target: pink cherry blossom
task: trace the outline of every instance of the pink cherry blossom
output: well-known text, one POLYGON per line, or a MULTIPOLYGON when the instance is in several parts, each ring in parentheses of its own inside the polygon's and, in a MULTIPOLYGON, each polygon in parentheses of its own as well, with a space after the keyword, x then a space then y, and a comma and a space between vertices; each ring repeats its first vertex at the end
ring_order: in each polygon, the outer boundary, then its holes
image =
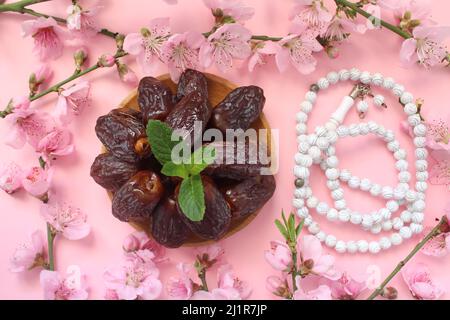
POLYGON ((61 235, 70 240, 78 240, 86 237, 90 232, 90 227, 87 221, 87 215, 78 208, 76 208, 66 203, 57 203, 53 204, 42 204, 40 212, 47 223, 49 223, 56 233, 61 235))
POLYGON ((167 64, 172 80, 178 82, 181 73, 188 69, 197 69, 199 64, 198 53, 199 53, 199 49, 205 40, 203 35, 197 32, 190 31, 185 33, 172 35, 162 46, 161 51, 162 60, 167 64))
POLYGON ((145 232, 135 232, 126 237, 123 244, 123 248, 126 256, 132 259, 139 257, 145 261, 151 260, 155 263, 161 263, 167 261, 167 259, 165 256, 165 248, 158 243, 154 240, 149 238, 145 232), (151 252, 151 255, 147 254, 151 252))
POLYGON ((119 76, 122 81, 132 86, 137 86, 138 82, 139 82, 138 78, 135 72, 125 64, 120 64, 118 68, 119 76))
POLYGON ((240 296, 237 290, 231 289, 214 288, 210 292, 202 290, 196 291, 193 295, 191 299, 192 300, 241 300, 240 296))
POLYGON ((72 31, 78 36, 83 37, 91 37, 97 34, 100 29, 97 24, 96 19, 100 7, 95 7, 88 9, 83 9, 77 4, 71 5, 67 8, 67 12, 68 16, 66 20, 67 20, 67 28, 72 31))
POLYGON ((0 188, 6 192, 6 193, 11 194, 17 191, 22 187, 22 181, 24 173, 21 167, 15 163, 12 162, 2 168, 0 172, 0 188))
POLYGON ((46 61, 56 59, 62 55, 64 46, 63 42, 67 37, 64 31, 52 17, 46 18, 40 17, 33 20, 28 20, 22 23, 23 35, 24 37, 31 36, 34 40, 34 47, 33 52, 38 56, 41 61, 46 61))
POLYGON ((276 295, 278 295, 280 291, 281 291, 284 289, 285 285, 285 281, 278 276, 268 276, 266 280, 266 289, 272 293, 276 295))
POLYGON ((90 105, 90 83, 84 80, 62 91, 59 96, 55 111, 55 113, 63 124, 68 124, 72 121, 75 116, 79 116, 83 111, 87 107, 90 105))
POLYGON ((155 62, 161 59, 161 48, 165 41, 169 38, 170 34, 169 18, 158 18, 152 20, 148 29, 146 28, 141 29, 141 33, 134 33, 128 34, 125 38, 123 47, 125 51, 136 57, 138 63, 141 67, 144 73, 152 73, 155 69, 155 62))
POLYGON ((49 191, 52 179, 53 173, 52 169, 44 169, 38 166, 35 166, 26 171, 23 177, 22 181, 22 185, 27 192, 33 196, 44 201, 48 198, 47 195, 48 191, 49 191))
POLYGON ((324 37, 333 41, 340 42, 346 40, 351 33, 356 30, 356 26, 352 21, 345 17, 341 17, 341 14, 336 14, 330 22, 324 34, 324 37))
POLYGON ((24 97, 15 98, 15 99, 10 103, 12 104, 11 108, 12 112, 5 118, 10 125, 10 128, 6 138, 6 144, 14 148, 18 149, 22 148, 25 144, 27 142, 36 149, 39 142, 54 126, 54 122, 52 118, 50 118, 48 114, 43 112, 36 112, 34 109, 30 108, 29 100, 24 97))
MULTIPOLYGON (((428 25, 434 22, 431 19, 432 10, 431 0, 397 0, 396 3, 389 3, 389 1, 383 5, 390 5, 392 10, 394 8, 394 15, 396 19, 400 22, 404 19, 406 13, 410 16, 408 20, 415 20, 421 23, 419 25, 428 25)), ((383 1, 386 2, 386 0, 383 1)))
POLYGON ((119 300, 119 299, 118 295, 116 291, 111 289, 107 289, 105 293, 105 297, 104 295, 105 300, 119 300))
POLYGON ((138 259, 134 260, 127 260, 119 267, 108 269, 104 274, 104 278, 105 284, 108 290, 114 290, 118 299, 123 300, 137 300, 135 299, 152 300, 157 299, 160 295, 162 291, 162 284, 158 277, 159 277, 159 271, 153 264, 145 263, 138 259))
POLYGON ((447 121, 440 119, 435 119, 431 121, 427 121, 427 129, 428 127, 427 136, 427 145, 430 149, 438 151, 442 151, 446 152, 450 154, 450 117, 449 115, 447 121))
POLYGON ((430 272, 428 268, 425 264, 421 263, 417 263, 415 264, 409 264, 404 267, 402 271, 402 276, 408 287, 413 296, 417 299, 422 300, 435 300, 442 296, 444 292, 431 278, 430 272))
POLYGON ((209 36, 206 42, 201 46, 199 55, 200 63, 206 68, 207 68, 214 64, 218 67, 221 72, 225 73, 231 69, 233 65, 233 59, 243 60, 247 58, 251 55, 251 49, 249 43, 248 43, 251 38, 251 32, 240 24, 233 23, 235 24, 226 24, 217 29, 214 33, 209 36))
POLYGON ((339 279, 334 281, 328 280, 327 283, 331 290, 332 295, 335 299, 344 300, 353 300, 357 299, 360 294, 366 289, 366 283, 358 281, 352 278, 346 273, 344 272, 339 279))
POLYGON ((201 261, 206 263, 209 264, 213 264, 221 261, 222 258, 225 252, 223 248, 220 244, 212 244, 212 245, 201 247, 196 249, 196 253, 197 257, 199 257, 201 261))
POLYGON ((267 62, 268 57, 273 56, 275 55, 277 51, 277 47, 275 43, 273 42, 260 41, 258 42, 253 44, 252 49, 252 54, 248 61, 248 68, 249 72, 253 72, 256 66, 266 64, 267 62))
POLYGON ((435 163, 431 166, 429 174, 431 175, 429 180, 431 184, 436 185, 443 185, 450 186, 450 153, 446 152, 439 151, 435 151, 430 154, 435 161, 435 163))
MULTIPOLYGON (((450 252, 450 233, 442 233, 429 240, 421 250, 422 253, 429 256, 439 257, 443 257, 447 256, 450 252)), ((424 234, 428 234, 433 228, 429 227, 424 229, 424 234)))
MULTIPOLYGON (((40 276, 40 282, 44 292, 44 299, 49 300, 86 300, 88 297, 88 293, 85 281, 85 277, 77 271, 73 272, 71 272, 69 267, 66 276, 61 276, 58 272, 46 270, 41 271, 40 276)), ((79 270, 78 266, 72 266, 71 269, 79 270)))
POLYGON ((280 241, 273 241, 270 243, 271 247, 271 251, 265 251, 265 258, 268 263, 275 269, 281 271, 289 271, 291 268, 293 263, 290 249, 286 244, 280 241))
POLYGON ((43 267, 46 262, 47 257, 44 234, 39 230, 34 232, 31 236, 31 241, 27 243, 22 244, 18 247, 16 249, 11 259, 11 264, 10 271, 15 273, 30 270, 36 267, 43 267))
POLYGON ((246 282, 241 280, 236 276, 232 267, 230 264, 224 264, 219 267, 217 272, 218 282, 218 287, 222 289, 230 290, 237 290, 238 294, 241 299, 248 299, 252 292, 250 285, 246 282))
POLYGON ((315 70, 317 62, 313 56, 313 52, 320 52, 323 48, 317 40, 315 35, 308 31, 302 30, 298 25, 293 28, 294 32, 281 40, 278 44, 277 54, 275 56, 278 69, 282 72, 286 71, 291 63, 301 74, 309 74, 315 70))
POLYGON ((72 154, 75 148, 72 139, 72 134, 68 129, 56 127, 46 135, 38 144, 36 151, 41 154, 45 161, 49 161, 57 157, 66 156, 72 154))
POLYGON ((330 255, 324 255, 322 251, 322 245, 320 241, 314 236, 310 235, 305 235, 300 243, 300 250, 303 260, 303 266, 308 269, 314 274, 319 275, 331 280, 335 280, 340 279, 341 275, 334 267, 335 258, 330 255))
POLYGON ((327 29, 327 27, 332 18, 332 16, 325 6, 323 4, 321 0, 296 0, 297 5, 294 7, 293 12, 291 19, 294 23, 299 24, 310 30, 315 36, 319 35, 323 35, 327 29))
POLYGON ((242 23, 252 18, 255 12, 254 8, 246 6, 241 0, 203 0, 205 4, 212 12, 215 17, 220 18, 231 18, 233 22, 238 22, 242 23))
POLYGON ((30 75, 29 82, 30 92, 35 93, 46 83, 49 82, 53 75, 53 72, 51 68, 46 64, 41 64, 37 69, 37 70, 30 75))
POLYGON ((328 286, 324 285, 321 285, 317 288, 309 291, 305 291, 302 287, 301 282, 301 277, 297 275, 296 280, 296 285, 298 289, 294 292, 293 299, 296 300, 332 300, 331 290, 328 286))
POLYGON ((447 54, 447 50, 443 42, 450 34, 450 27, 433 26, 427 27, 420 26, 413 29, 413 38, 408 39, 403 42, 400 54, 401 61, 406 66, 410 66, 417 62, 427 68, 429 68, 441 63, 447 54))
POLYGON ((191 298, 193 294, 193 283, 189 275, 192 270, 192 266, 184 263, 178 263, 177 268, 180 273, 180 277, 171 277, 167 285, 167 290, 168 294, 172 299, 179 300, 187 300, 191 298))

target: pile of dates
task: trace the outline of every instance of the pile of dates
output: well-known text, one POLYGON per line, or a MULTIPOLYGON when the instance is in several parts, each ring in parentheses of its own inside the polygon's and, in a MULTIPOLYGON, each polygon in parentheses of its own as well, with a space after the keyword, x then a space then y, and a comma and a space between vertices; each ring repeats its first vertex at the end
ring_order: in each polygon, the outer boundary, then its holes
MULTIPOLYGON (((172 248, 178 247, 189 241, 218 240, 265 204, 273 195, 276 186, 273 175, 261 175, 261 169, 265 166, 258 161, 227 164, 218 157, 202 174, 206 208, 203 221, 192 222, 182 213, 178 205, 177 196, 181 180, 161 174, 161 166, 153 155, 146 134, 146 124, 151 119, 163 121, 173 129, 183 129, 193 135, 195 121, 202 121, 203 129, 216 128, 224 132, 228 129, 248 129, 261 114, 265 101, 262 89, 254 86, 236 88, 215 108, 209 103, 207 78, 201 73, 194 70, 186 70, 181 77, 175 94, 158 79, 147 77, 140 81, 138 95, 139 111, 128 108, 116 109, 98 119, 96 126, 96 134, 107 150, 96 158, 91 168, 91 175, 98 184, 113 194, 112 213, 120 221, 137 223, 150 230, 153 238, 162 245, 172 248)), ((214 142, 215 146, 225 146, 228 142, 214 142)))

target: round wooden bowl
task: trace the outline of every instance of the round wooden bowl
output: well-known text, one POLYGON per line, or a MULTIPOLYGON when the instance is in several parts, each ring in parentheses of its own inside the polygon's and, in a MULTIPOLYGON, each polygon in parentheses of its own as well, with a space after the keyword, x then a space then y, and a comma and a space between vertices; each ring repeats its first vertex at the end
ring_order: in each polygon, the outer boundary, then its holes
MULTIPOLYGON (((227 80, 212 74, 205 73, 208 83, 209 99, 212 105, 216 106, 233 90, 237 88, 237 86, 227 80)), ((228 231, 222 239, 224 239, 233 235, 244 228, 258 215, 259 211, 257 211, 243 219, 233 221, 228 231)), ((271 140, 270 127, 263 113, 259 118, 251 127, 255 129, 267 129, 267 147, 268 155, 271 156, 271 140)), ((137 102, 138 94, 137 88, 135 89, 120 103, 119 107, 127 107, 139 110, 138 100, 137 102)), ((182 246, 199 246, 206 245, 216 242, 212 240, 206 241, 197 237, 193 236, 182 246)), ((169 74, 166 74, 159 77, 158 78, 176 94, 177 84, 172 81, 169 74)), ((134 228, 140 231, 145 231, 151 238, 150 226, 150 222, 146 223, 130 223, 134 228)), ((107 150, 102 146, 102 152, 107 152, 107 150)), ((108 192, 110 198, 112 199, 112 193, 108 192)))

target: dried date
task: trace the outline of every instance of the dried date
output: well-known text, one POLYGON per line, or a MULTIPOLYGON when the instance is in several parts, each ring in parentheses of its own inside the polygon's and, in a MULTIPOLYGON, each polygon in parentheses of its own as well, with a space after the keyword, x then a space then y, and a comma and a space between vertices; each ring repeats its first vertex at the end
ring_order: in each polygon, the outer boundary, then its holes
POLYGON ((231 215, 230 208, 224 197, 214 184, 213 181, 206 177, 202 178, 204 189, 206 210, 202 221, 196 222, 190 221, 182 212, 179 208, 180 216, 184 222, 194 234, 205 240, 217 240, 224 236, 230 226, 231 220, 231 215))
POLYGON ((265 99, 263 91, 261 88, 254 86, 249 86, 247 87, 241 87, 234 90, 213 110, 213 113, 211 118, 212 126, 221 130, 224 134, 228 128, 235 130, 239 129, 246 130, 257 120, 263 109, 265 103, 265 99))
POLYGON ((197 92, 192 92, 181 100, 170 113, 167 117, 165 121, 173 130, 182 130, 186 132, 181 138, 186 139, 189 135, 191 138, 191 144, 194 144, 194 126, 196 122, 200 122, 202 127, 202 132, 204 131, 211 115, 211 107, 208 101, 197 92))
POLYGON ((130 113, 124 113, 116 110, 104 116, 99 117, 97 121, 95 130, 98 137, 108 151, 112 153, 114 156, 123 161, 134 163, 146 157, 150 154, 151 150, 147 140, 145 128, 141 121, 130 113))
POLYGON ((156 120, 163 120, 166 118, 173 106, 173 95, 170 89, 159 80, 152 77, 145 77, 140 81, 138 91, 138 101, 143 117, 144 125, 151 119, 156 120))
POLYGON ((157 205, 164 193, 164 188, 158 175, 151 171, 140 171, 135 175, 116 192, 113 198, 112 207, 112 212, 115 217, 120 220, 126 222, 132 221, 137 222, 141 222, 149 219, 154 209, 157 205))
POLYGON ((178 102, 179 101, 193 92, 199 92, 207 101, 208 97, 208 87, 207 80, 204 74, 198 71, 190 69, 183 72, 179 80, 176 98, 178 102))
POLYGON ((254 142, 243 141, 241 145, 238 141, 232 142, 221 142, 223 141, 209 144, 210 147, 214 147, 216 156, 214 162, 205 169, 204 173, 217 178, 225 178, 237 180, 244 180, 250 177, 254 177, 260 175, 263 168, 268 168, 271 164, 262 164, 259 152, 260 150, 262 152, 261 146, 254 142))
POLYGON ((188 239, 190 232, 188 228, 182 220, 181 220, 176 201, 170 197, 165 197, 156 208, 153 214, 152 219, 151 232, 154 239, 163 246, 171 248, 176 248, 181 246, 188 239))
POLYGON ((109 153, 105 153, 99 155, 92 164, 90 173, 91 177, 95 180, 97 184, 108 190, 115 192, 123 185, 132 177, 136 174, 138 170, 135 164, 130 163, 122 161, 118 159, 113 155, 109 153))
POLYGON ((239 219, 244 218, 262 208, 267 201, 272 197, 276 187, 276 183, 274 178, 271 174, 267 176, 261 176, 250 178, 234 186, 224 190, 225 198, 231 208, 233 219, 239 219))

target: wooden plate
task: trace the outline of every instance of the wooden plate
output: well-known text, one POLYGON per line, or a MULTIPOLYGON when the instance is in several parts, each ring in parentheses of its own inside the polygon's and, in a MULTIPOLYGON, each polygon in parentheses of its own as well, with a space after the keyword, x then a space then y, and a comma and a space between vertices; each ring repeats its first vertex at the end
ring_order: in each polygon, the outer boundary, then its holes
MULTIPOLYGON (((212 105, 215 106, 221 102, 231 91, 237 88, 237 86, 225 79, 211 74, 205 73, 208 83, 209 99, 212 105)), ((232 222, 228 232, 226 234, 222 239, 224 239, 236 233, 244 228, 258 215, 259 211, 257 211, 243 219, 232 222)), ((271 154, 271 140, 270 127, 263 113, 260 117, 252 126, 253 129, 267 129, 267 141, 268 145, 267 149, 269 157, 271 154)), ((119 107, 127 107, 139 110, 138 100, 137 102, 138 92, 136 88, 121 102, 119 107)), ((197 246, 206 245, 216 242, 214 241, 206 241, 196 237, 192 237, 182 246, 197 246)), ((170 75, 166 74, 157 78, 160 80, 171 89, 174 94, 176 91, 177 85, 170 79, 170 75)), ((150 223, 129 223, 138 230, 145 231, 151 238, 150 223)), ((102 152, 106 152, 106 150, 103 146, 102 152)), ((112 195, 109 191, 109 196, 112 200, 112 195)))

